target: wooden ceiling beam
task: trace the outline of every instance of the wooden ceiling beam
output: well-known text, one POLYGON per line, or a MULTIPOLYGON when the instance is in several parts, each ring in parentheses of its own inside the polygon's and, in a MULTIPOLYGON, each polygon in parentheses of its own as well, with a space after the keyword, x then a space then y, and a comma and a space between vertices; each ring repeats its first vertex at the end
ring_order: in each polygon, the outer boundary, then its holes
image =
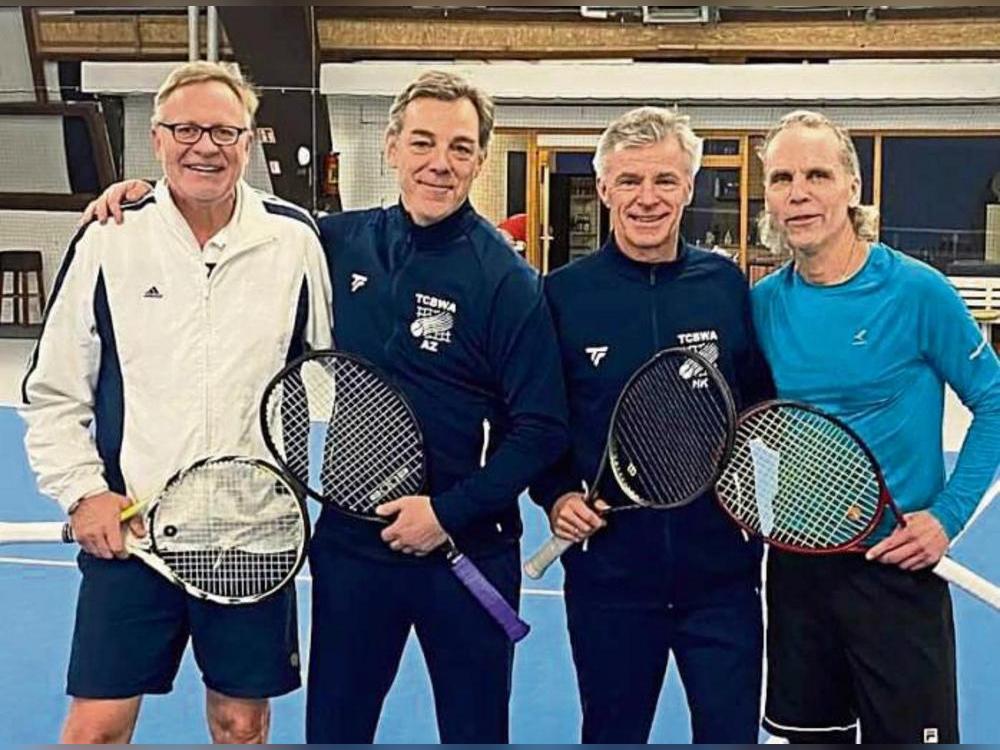
POLYGON ((324 18, 317 21, 321 55, 328 60, 398 57, 417 58, 568 58, 627 57, 643 59, 705 59, 871 57, 923 57, 933 55, 956 57, 1000 57, 1000 18, 974 18, 941 20, 831 21, 798 21, 660 25, 575 21, 525 21, 515 24, 488 20, 387 18, 383 16, 366 18, 354 17, 324 18))
MULTIPOLYGON (((398 16, 387 16, 383 14, 368 16, 355 15, 320 18, 317 22, 320 53, 324 60, 341 60, 390 58, 457 59, 492 58, 498 59, 607 58, 624 57, 648 60, 698 60, 731 62, 758 59, 822 59, 844 57, 906 58, 940 56, 959 58, 1000 58, 1000 17, 995 15, 940 19, 880 19, 873 22, 838 20, 754 21, 705 24, 663 24, 619 23, 556 19, 517 21, 416 16, 400 10, 398 16)), ((187 56, 187 16, 130 14, 92 15, 80 11, 72 15, 32 13, 38 55, 44 59, 175 59, 187 56)), ((221 55, 228 59, 233 55, 222 30, 221 55)))
MULTIPOLYGON (((100 15, 89 15, 84 12, 73 14, 40 14, 32 13, 37 54, 44 59, 69 59, 84 58, 93 60, 110 59, 188 59, 187 16, 130 14, 100 15)), ((232 52, 223 29, 220 28, 220 57, 229 58, 232 52)), ((204 49, 206 33, 206 20, 201 18, 201 42, 204 49)))

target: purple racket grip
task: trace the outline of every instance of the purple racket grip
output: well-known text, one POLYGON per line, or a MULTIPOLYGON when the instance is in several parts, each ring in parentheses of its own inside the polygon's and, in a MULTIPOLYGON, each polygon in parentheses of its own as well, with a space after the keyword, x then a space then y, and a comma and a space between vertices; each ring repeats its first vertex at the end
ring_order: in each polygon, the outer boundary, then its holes
POLYGON ((530 631, 530 626, 521 619, 509 604, 471 561, 459 552, 453 550, 448 553, 448 560, 455 575, 497 623, 501 626, 512 643, 516 643, 525 637, 530 631))

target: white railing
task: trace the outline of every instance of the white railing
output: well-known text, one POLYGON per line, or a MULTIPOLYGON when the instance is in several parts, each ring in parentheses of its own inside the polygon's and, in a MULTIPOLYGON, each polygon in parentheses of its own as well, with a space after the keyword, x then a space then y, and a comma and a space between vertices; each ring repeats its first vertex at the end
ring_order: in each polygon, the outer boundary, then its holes
POLYGON ((979 323, 987 340, 992 342, 991 329, 994 324, 1000 323, 1000 277, 950 276, 950 280, 970 309, 974 317, 979 323))

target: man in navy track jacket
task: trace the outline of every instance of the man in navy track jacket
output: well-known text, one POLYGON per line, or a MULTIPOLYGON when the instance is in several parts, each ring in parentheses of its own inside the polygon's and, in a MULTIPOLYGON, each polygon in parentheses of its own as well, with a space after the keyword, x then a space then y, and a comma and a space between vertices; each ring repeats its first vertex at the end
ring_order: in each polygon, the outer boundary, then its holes
POLYGON ((424 434, 429 476, 428 494, 385 504, 378 510, 393 522, 386 527, 325 510, 317 524, 310 557, 314 577, 313 628, 307 713, 308 742, 371 742, 410 629, 414 628, 429 668, 442 742, 506 743, 513 649, 503 632, 453 576, 435 551, 449 536, 515 607, 520 594, 518 494, 568 445, 565 397, 554 331, 539 278, 466 199, 485 157, 494 118, 490 98, 455 75, 431 70, 399 93, 390 111, 386 140, 386 159, 397 172, 401 202, 388 208, 344 213, 321 220, 320 227, 333 278, 337 347, 368 358, 398 385, 412 405, 424 434))
MULTIPOLYGON (((594 480, 616 399, 632 372, 661 349, 680 346, 700 352, 718 367, 732 389, 739 410, 767 396, 772 388, 751 324, 747 283, 737 266, 724 257, 687 246, 680 237, 681 216, 691 197, 702 146, 682 115, 646 106, 618 118, 602 135, 594 161, 600 196, 610 211, 613 234, 598 252, 553 273, 546 281, 546 293, 556 325, 569 400, 572 446, 552 471, 532 486, 532 496, 547 512, 555 534, 580 542, 564 554, 565 594, 570 638, 583 709, 583 743, 634 743, 647 741, 671 651, 687 693, 695 742, 757 742, 761 680, 762 622, 759 591, 761 544, 747 540, 718 507, 712 492, 676 510, 640 510, 613 515, 606 521, 583 502, 582 483, 594 480)), ((597 490, 606 499, 621 491, 610 480, 597 490)))

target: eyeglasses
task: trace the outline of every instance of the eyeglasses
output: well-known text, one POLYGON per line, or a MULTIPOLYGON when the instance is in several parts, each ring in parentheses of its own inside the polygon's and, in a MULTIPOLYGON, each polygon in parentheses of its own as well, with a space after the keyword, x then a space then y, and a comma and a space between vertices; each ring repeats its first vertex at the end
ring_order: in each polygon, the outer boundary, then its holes
POLYGON ((157 122, 156 125, 170 130, 176 142, 185 145, 192 145, 198 143, 206 131, 212 141, 216 146, 222 147, 235 145, 244 132, 248 132, 250 128, 220 125, 205 127, 192 123, 175 123, 157 122))

